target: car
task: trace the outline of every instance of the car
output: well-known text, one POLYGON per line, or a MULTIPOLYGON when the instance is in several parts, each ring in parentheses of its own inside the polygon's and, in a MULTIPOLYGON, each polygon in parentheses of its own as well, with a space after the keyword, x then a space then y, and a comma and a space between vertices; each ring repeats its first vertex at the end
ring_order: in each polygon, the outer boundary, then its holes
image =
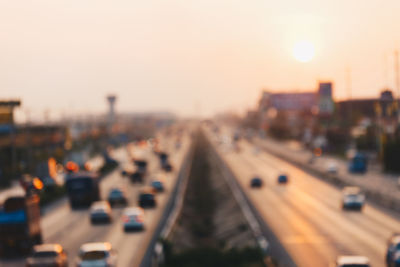
POLYGON ((257 177, 255 177, 251 179, 250 183, 250 187, 253 188, 261 188, 263 186, 263 182, 261 178, 257 177))
POLYGON ((278 176, 278 183, 280 184, 284 184, 288 183, 288 176, 286 174, 282 174, 278 176))
POLYGON ((369 259, 367 257, 361 256, 339 256, 336 261, 335 267, 370 267, 369 259))
POLYGON ((160 192, 164 192, 165 188, 164 190, 164 185, 162 181, 158 180, 154 180, 151 184, 151 186, 156 193, 160 192))
POLYGON ((111 244, 107 242, 96 242, 94 243, 89 243, 83 244, 80 248, 79 255, 76 261, 76 266, 81 267, 96 267, 100 266, 109 267, 113 267, 117 266, 117 254, 112 248, 111 244))
POLYGON ((162 167, 165 172, 172 172, 173 168, 173 167, 170 162, 166 162, 163 166, 164 167, 162 167))
POLYGON ((68 258, 66 253, 63 248, 60 244, 40 244, 42 245, 37 245, 33 247, 33 252, 31 256, 26 259, 26 267, 41 267, 45 266, 64 267, 68 267, 68 258))
POLYGON ((144 230, 144 212, 142 208, 138 207, 130 207, 124 209, 122 218, 123 222, 124 231, 137 230, 144 230))
POLYGON ((134 172, 130 175, 131 182, 134 183, 142 183, 143 181, 144 175, 145 174, 139 171, 136 171, 134 172))
POLYGON ((111 208, 110 204, 106 201, 96 201, 91 205, 90 212, 90 219, 92 224, 99 223, 111 223, 112 219, 111 208))
POLYGON ((141 189, 139 196, 138 203, 140 207, 145 208, 149 207, 151 208, 156 206, 156 201, 154 192, 153 188, 149 187, 148 187, 141 189))
POLYGON ((386 263, 388 267, 393 266, 400 266, 400 233, 395 233, 389 238, 388 242, 386 256, 386 263))
POLYGON ((334 162, 329 162, 327 165, 326 170, 328 174, 332 174, 333 175, 338 173, 338 167, 336 163, 334 162))
POLYGON ((110 205, 113 206, 118 204, 123 205, 127 205, 128 202, 126 196, 125 191, 121 188, 112 188, 109 192, 108 198, 107 199, 110 205))
POLYGON ((365 198, 365 197, 362 193, 359 187, 355 187, 350 186, 343 188, 342 204, 342 208, 345 209, 349 209, 362 210, 364 204, 365 198))

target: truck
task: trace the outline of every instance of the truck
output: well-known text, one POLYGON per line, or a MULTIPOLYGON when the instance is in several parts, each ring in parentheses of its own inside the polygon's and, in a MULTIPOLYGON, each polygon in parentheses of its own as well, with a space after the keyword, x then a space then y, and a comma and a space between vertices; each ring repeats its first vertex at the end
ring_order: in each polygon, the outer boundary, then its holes
POLYGON ((72 173, 68 175, 66 179, 66 184, 65 182, 68 197, 71 207, 71 208, 88 207, 95 201, 100 200, 99 177, 96 173, 90 172, 78 172, 76 173, 72 173))
POLYGON ((349 162, 348 169, 350 173, 358 173, 362 174, 366 172, 367 172, 368 160, 366 155, 362 153, 357 153, 352 157, 351 157, 349 162))
POLYGON ((42 242, 42 237, 40 223, 40 208, 39 204, 40 200, 36 194, 24 196, 13 196, 6 199, 0 209, 0 256, 5 257, 14 256, 17 254, 21 254, 25 255, 30 253, 34 245, 41 244, 42 242))

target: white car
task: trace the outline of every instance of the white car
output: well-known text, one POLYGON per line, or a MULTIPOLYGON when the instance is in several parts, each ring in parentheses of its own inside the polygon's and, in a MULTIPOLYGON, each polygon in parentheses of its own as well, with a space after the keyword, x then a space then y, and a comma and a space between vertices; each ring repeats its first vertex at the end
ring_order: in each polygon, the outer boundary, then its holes
POLYGON ((123 222, 124 231, 135 230, 144 230, 144 212, 142 208, 138 207, 131 207, 124 209, 122 218, 123 222))
POLYGON ((367 257, 361 256, 339 256, 336 262, 336 267, 370 267, 369 261, 367 257))
POLYGON ((110 204, 106 201, 96 201, 91 205, 90 212, 90 219, 92 224, 99 223, 111 223, 112 219, 112 210, 110 204))
POLYGON ((99 242, 95 243, 87 243, 82 245, 79 252, 79 256, 76 261, 77 267, 112 267, 116 266, 117 262, 117 254, 112 248, 111 244, 107 242, 99 242))
POLYGON ((363 207, 365 199, 365 197, 362 193, 359 187, 346 187, 343 189, 342 204, 342 208, 345 209, 354 209, 361 210, 363 207))
POLYGON ((329 162, 326 167, 326 169, 327 173, 332 174, 337 174, 338 172, 338 167, 336 163, 334 162, 329 162))

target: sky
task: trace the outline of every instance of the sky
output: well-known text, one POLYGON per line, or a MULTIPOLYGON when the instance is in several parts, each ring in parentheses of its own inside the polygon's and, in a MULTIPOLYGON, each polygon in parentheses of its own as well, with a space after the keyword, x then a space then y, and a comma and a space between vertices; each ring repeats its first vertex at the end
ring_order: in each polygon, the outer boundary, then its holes
POLYGON ((117 94, 117 111, 171 111, 183 116, 199 115, 205 116, 224 111, 242 112, 249 108, 254 108, 263 88, 273 91, 315 90, 318 80, 334 82, 334 94, 337 99, 351 97, 376 97, 384 87, 394 88, 394 51, 400 48, 400 0, 338 0, 332 1, 310 0, 254 0, 250 1, 236 0, 148 0, 144 1, 130 0, 37 0, 33 1, 13 0, 0 0, 0 98, 19 98, 23 101, 18 116, 22 120, 27 116, 40 118, 47 112, 50 119, 81 114, 99 114, 106 111, 105 95, 117 94), (308 41, 315 45, 315 57, 308 63, 297 62, 292 53, 293 46, 300 41, 308 41))

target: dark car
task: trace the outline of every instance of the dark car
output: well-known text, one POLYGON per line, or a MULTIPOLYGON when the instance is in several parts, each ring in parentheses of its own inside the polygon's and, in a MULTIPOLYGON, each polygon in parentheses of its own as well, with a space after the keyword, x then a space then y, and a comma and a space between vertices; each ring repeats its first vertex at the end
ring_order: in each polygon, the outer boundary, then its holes
POLYGON ((135 171, 135 172, 131 174, 130 179, 131 177, 131 182, 136 183, 142 183, 143 181, 144 175, 145 174, 139 171, 135 171))
POLYGON ((154 190, 153 188, 146 188, 140 191, 138 202, 139 206, 143 208, 151 208, 156 206, 156 201, 155 197, 154 190))
POLYGON ((61 245, 57 244, 43 244, 34 246, 32 255, 26 259, 26 267, 40 267, 47 266, 64 267, 68 267, 68 258, 66 253, 61 245))
POLYGON ((280 184, 284 184, 288 183, 288 176, 286 174, 282 174, 278 176, 278 183, 280 184))
POLYGON ((93 203, 90 209, 90 220, 92 224, 103 223, 111 223, 112 221, 112 211, 111 207, 108 202, 104 201, 98 201, 93 203))
POLYGON ((164 163, 166 164, 162 166, 164 167, 162 167, 165 172, 171 172, 173 170, 173 166, 168 162, 166 163, 164 163))
POLYGON ((261 178, 257 177, 255 177, 251 179, 250 183, 250 187, 255 188, 261 188, 263 186, 263 182, 261 178))
POLYGON ((113 206, 118 204, 123 205, 127 205, 127 201, 128 202, 124 191, 120 188, 114 188, 110 190, 110 191, 107 199, 110 205, 113 206))
POLYGON ((386 255, 386 263, 388 267, 396 266, 400 266, 400 233, 394 233, 390 238, 388 242, 387 250, 386 255))

